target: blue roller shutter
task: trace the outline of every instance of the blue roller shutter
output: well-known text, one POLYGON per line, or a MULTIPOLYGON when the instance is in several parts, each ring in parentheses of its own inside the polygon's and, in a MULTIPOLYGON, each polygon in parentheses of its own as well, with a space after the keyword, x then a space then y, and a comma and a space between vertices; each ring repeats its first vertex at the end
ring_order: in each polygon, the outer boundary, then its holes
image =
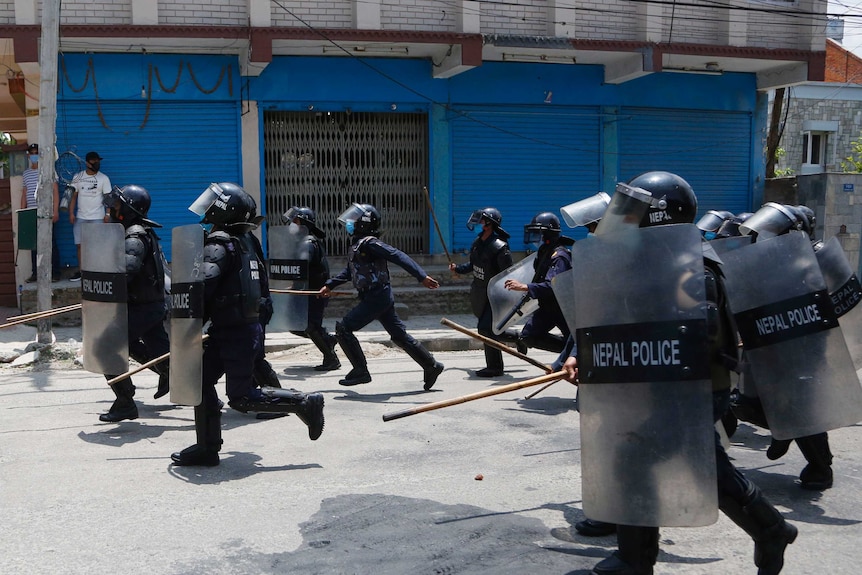
POLYGON ((654 170, 670 171, 681 176, 691 184, 698 198, 699 216, 709 209, 726 210, 737 213, 749 210, 752 196, 752 178, 751 174, 753 121, 750 113, 673 110, 673 111, 630 108, 620 110, 619 132, 620 144, 620 180, 626 181, 643 172, 654 170))
MULTIPOLYGON (((216 181, 231 181, 241 183, 240 109, 238 102, 151 102, 148 110, 139 102, 93 101, 59 101, 58 105, 57 130, 57 147, 59 153, 71 150, 83 158, 88 151, 96 151, 104 158, 101 168, 114 185, 140 184, 150 192, 152 199, 150 218, 165 226, 158 232, 166 254, 170 259, 171 229, 176 226, 194 223, 198 220, 187 208, 209 183, 216 181)), ((75 249, 67 213, 63 212, 56 230, 62 263, 75 266, 76 262, 75 249)))
POLYGON ((466 229, 465 223, 473 210, 488 206, 497 207, 503 215, 503 226, 512 236, 510 243, 513 250, 523 250, 523 227, 539 211, 551 211, 559 215, 559 207, 600 191, 601 160, 600 153, 601 130, 598 109, 589 107, 558 109, 547 107, 463 108, 452 119, 454 251, 468 250, 476 234, 466 229))

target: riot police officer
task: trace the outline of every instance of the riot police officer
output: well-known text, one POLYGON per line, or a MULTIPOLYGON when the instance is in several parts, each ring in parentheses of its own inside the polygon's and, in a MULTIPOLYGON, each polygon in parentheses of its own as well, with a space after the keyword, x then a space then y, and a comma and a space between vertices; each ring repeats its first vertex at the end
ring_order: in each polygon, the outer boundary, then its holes
MULTIPOLYGON (((325 232, 316 226, 316 214, 309 206, 293 207, 284 214, 283 220, 305 226, 310 232, 305 241, 308 251, 308 287, 312 290, 318 290, 325 285, 330 276, 330 270, 326 252, 323 242, 326 236, 325 232)), ((321 297, 314 297, 308 301, 308 322, 305 331, 291 331, 296 335, 309 338, 323 355, 322 363, 313 369, 317 371, 331 371, 342 367, 335 350, 337 342, 335 336, 327 332, 323 326, 324 313, 329 300, 321 297)))
MULTIPOLYGON (((130 356, 141 364, 169 352, 170 343, 163 323, 167 312, 165 296, 165 273, 161 248, 153 228, 162 226, 147 217, 152 202, 148 191, 142 186, 131 184, 121 188, 115 187, 103 200, 109 210, 111 221, 121 223, 125 230, 125 259, 128 305, 128 343, 130 356)), ((138 409, 134 400, 135 388, 131 379, 127 377, 111 386, 116 398, 108 412, 100 415, 99 419, 106 423, 138 418, 138 409)), ((159 375, 159 383, 154 398, 158 399, 169 392, 169 363, 165 361, 154 365, 150 368, 159 375)), ((117 375, 105 375, 109 381, 117 375)))
POLYGON ((571 255, 567 247, 573 244, 575 240, 561 235, 560 221, 557 216, 549 212, 543 212, 534 216, 530 223, 524 227, 524 244, 538 246, 537 258, 534 262, 534 275, 530 284, 511 279, 506 280, 504 286, 508 290, 525 292, 531 298, 538 300, 539 307, 528 319, 518 337, 517 345, 520 352, 525 353, 530 346, 560 354, 570 333, 551 286, 551 280, 559 274, 572 269, 571 255), (559 329, 562 335, 557 336, 549 332, 555 327, 559 329))
MULTIPOLYGON (((499 210, 493 207, 473 211, 467 222, 467 228, 472 231, 478 223, 482 228, 470 249, 469 261, 461 264, 450 263, 449 268, 452 273, 461 275, 469 273, 473 274, 470 295, 472 311, 478 319, 477 330, 479 334, 498 341, 502 339, 492 329, 493 319, 492 308, 487 293, 488 284, 491 278, 510 267, 513 262, 507 239, 511 236, 501 227, 502 216, 499 210)), ((484 350, 486 366, 474 373, 479 377, 500 377, 504 371, 502 352, 484 343, 484 350)))
POLYGON ((324 399, 320 393, 305 394, 294 390, 286 390, 269 387, 257 388, 253 378, 254 362, 263 344, 259 314, 262 291, 262 264, 248 233, 255 227, 252 214, 253 200, 235 183, 210 184, 189 209, 202 217, 201 224, 213 226, 205 238, 203 259, 204 289, 204 319, 211 322, 203 355, 202 402, 194 408, 197 443, 171 456, 175 465, 218 466, 221 446, 221 404, 214 386, 223 374, 226 378, 226 389, 230 407, 240 412, 277 413, 295 413, 307 425, 310 439, 315 440, 321 435, 324 425, 324 399))
MULTIPOLYGON (((794 231, 806 233, 811 241, 815 252, 822 248, 823 242, 815 239, 816 218, 814 212, 805 205, 793 206, 769 202, 754 214, 745 214, 737 227, 737 233, 743 232, 756 238, 762 235, 765 238, 790 233, 794 231)), ((807 463, 799 477, 801 487, 806 490, 819 491, 831 488, 833 484, 832 456, 827 431, 787 440, 778 440, 773 437, 766 456, 771 460, 778 460, 788 452, 791 443, 795 442, 807 463)), ((732 396, 731 408, 734 415, 739 419, 767 429, 770 427, 756 388, 750 369, 744 369, 742 386, 732 396)))
POLYGON ((326 281, 319 291, 321 296, 329 297, 332 288, 351 280, 359 295, 360 302, 345 315, 341 321, 336 323, 335 335, 343 351, 352 365, 351 371, 339 381, 339 385, 350 386, 368 383, 372 380, 364 353, 354 333, 376 319, 386 330, 395 344, 402 349, 424 369, 424 390, 430 390, 444 368, 423 345, 407 333, 406 327, 396 313, 387 261, 399 266, 412 274, 425 288, 436 289, 439 285, 438 281, 427 275, 421 266, 405 253, 379 239, 381 220, 379 212, 373 205, 364 203, 353 203, 338 218, 352 238, 347 265, 340 273, 326 281))
MULTIPOLYGON (((758 575, 777 575, 783 567, 785 547, 796 539, 797 529, 786 522, 780 512, 772 506, 757 487, 732 465, 716 433, 715 438, 719 509, 751 536, 755 543, 755 563, 759 568, 758 575)), ((735 353, 736 339, 720 278, 721 272, 716 262, 704 259, 704 280, 706 289, 708 328, 710 347, 708 361, 712 384, 713 423, 720 419, 729 406, 730 378, 727 366, 723 359, 724 354, 735 353)), ((687 182, 679 176, 666 172, 648 172, 633 179, 628 186, 647 191, 658 201, 650 207, 641 222, 641 227, 693 222, 697 205, 696 196, 687 182)), ((652 575, 658 553, 659 527, 617 525, 618 550, 595 566, 592 573, 596 575, 652 575)), ((572 356, 564 365, 570 381, 576 381, 578 376, 577 359, 572 356)))

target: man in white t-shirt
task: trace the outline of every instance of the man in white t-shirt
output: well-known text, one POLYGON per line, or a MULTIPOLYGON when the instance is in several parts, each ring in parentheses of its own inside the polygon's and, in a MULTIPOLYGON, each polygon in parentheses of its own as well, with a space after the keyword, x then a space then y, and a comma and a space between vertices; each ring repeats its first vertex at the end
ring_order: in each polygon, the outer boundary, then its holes
POLYGON ((108 210, 103 203, 104 196, 110 193, 112 187, 108 176, 100 171, 100 163, 102 159, 97 152, 92 151, 87 153, 85 158, 86 169, 74 176, 72 184, 74 190, 69 207, 69 220, 73 227, 74 240, 77 251, 79 270, 71 279, 75 281, 80 280, 80 275, 82 224, 89 222, 108 222, 108 210))

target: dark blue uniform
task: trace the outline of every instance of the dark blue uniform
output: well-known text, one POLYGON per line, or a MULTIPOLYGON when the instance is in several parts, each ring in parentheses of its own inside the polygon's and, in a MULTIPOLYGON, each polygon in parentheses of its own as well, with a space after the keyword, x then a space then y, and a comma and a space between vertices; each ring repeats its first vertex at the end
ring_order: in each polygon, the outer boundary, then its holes
POLYGON ((565 246, 560 244, 544 244, 539 248, 535 264, 535 272, 532 282, 527 285, 527 292, 531 298, 538 301, 539 307, 528 319, 518 338, 527 346, 559 353, 563 349, 565 340, 571 333, 552 289, 551 280, 559 274, 572 269, 571 254, 565 246), (555 326, 560 330, 562 337, 553 336, 549 333, 555 326))
POLYGON ((403 268, 421 282, 427 277, 425 271, 411 258, 401 251, 373 236, 365 236, 353 240, 348 257, 348 264, 341 272, 327 281, 324 285, 331 289, 351 280, 359 295, 360 302, 344 316, 342 320, 336 323, 336 338, 353 366, 353 370, 340 382, 343 386, 371 382, 371 377, 367 370, 367 361, 354 333, 374 320, 378 320, 390 336, 393 342, 402 349, 425 370, 425 390, 430 388, 443 368, 423 346, 407 333, 405 326, 396 313, 387 262, 391 262, 403 268))
MULTIPOLYGON (((165 296, 164 271, 161 249, 157 237, 151 228, 136 224, 126 228, 125 247, 127 290, 128 337, 129 355, 138 362, 142 364, 171 351, 169 341, 164 325, 167 312, 165 296)), ((133 399, 135 389, 130 376, 113 384, 112 389, 117 397, 108 413, 100 415, 100 420, 110 422, 138 418, 137 407, 133 399)), ((169 362, 162 362, 150 368, 159 375, 159 383, 155 398, 165 395, 169 390, 169 362)), ((104 376, 109 380, 120 374, 104 376)))

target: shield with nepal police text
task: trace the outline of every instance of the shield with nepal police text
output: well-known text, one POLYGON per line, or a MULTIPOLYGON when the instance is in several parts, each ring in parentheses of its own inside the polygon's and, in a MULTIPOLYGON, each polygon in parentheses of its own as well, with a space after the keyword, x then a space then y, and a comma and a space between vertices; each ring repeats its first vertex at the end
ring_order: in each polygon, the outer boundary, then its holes
POLYGON ((174 227, 172 234, 172 254, 170 300, 171 304, 170 335, 170 379, 170 401, 181 405, 196 406, 202 402, 202 335, 204 312, 204 283, 203 260, 204 232, 199 224, 174 227))
POLYGON ((623 225, 612 232, 588 237, 572 246, 573 260, 578 262, 578 274, 571 274, 572 289, 554 290, 558 295, 569 294, 560 306, 574 306, 574 313, 565 314, 575 322, 579 369, 579 403, 582 449, 582 487, 585 515, 593 519, 636 526, 703 526, 717 521, 716 475, 707 330, 703 257, 700 232, 693 224, 677 224, 643 229, 623 225))
POLYGON ((127 291, 125 256, 125 231, 121 223, 89 222, 82 225, 81 263, 83 366, 87 371, 108 375, 118 375, 129 371, 127 291))
MULTIPOLYGON (((268 270, 271 290, 307 290, 309 286, 310 243, 308 241, 309 231, 306 226, 293 223, 287 225, 275 226, 268 228, 268 270)), ((273 316, 268 327, 276 331, 305 331, 308 324, 308 298, 316 296, 284 293, 272 293, 273 307, 273 316)))
POLYGON ((816 256, 825 281, 834 312, 839 322, 855 368, 858 370, 862 369, 862 308, 859 304, 862 299, 862 285, 853 270, 837 237, 832 237, 829 241, 825 242, 820 249, 816 251, 816 256))
POLYGON ((758 239, 754 244, 722 254, 724 277, 728 298, 772 435, 779 440, 803 437, 854 424, 862 419, 862 391, 818 262, 808 236, 804 233, 792 232, 765 240, 758 239))

